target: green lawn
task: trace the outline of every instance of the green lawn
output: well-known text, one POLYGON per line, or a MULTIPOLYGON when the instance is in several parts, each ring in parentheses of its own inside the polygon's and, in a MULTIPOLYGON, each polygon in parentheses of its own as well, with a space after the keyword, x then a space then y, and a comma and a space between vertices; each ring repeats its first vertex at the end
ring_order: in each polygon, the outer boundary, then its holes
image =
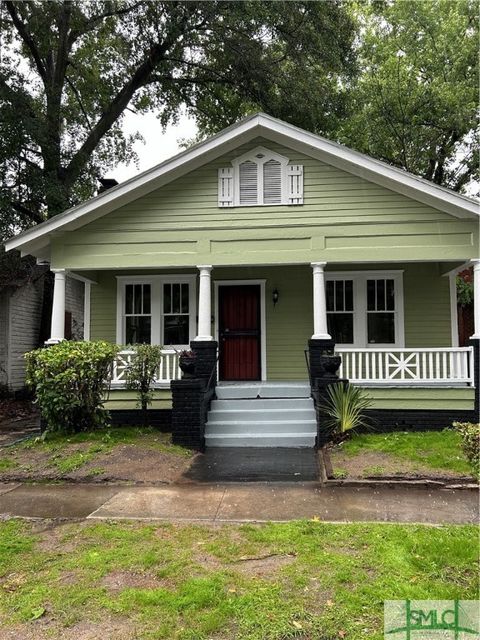
POLYGON ((452 430, 442 431, 414 432, 398 432, 386 434, 378 434, 372 433, 354 435, 343 443, 341 448, 342 452, 348 456, 354 456, 361 455, 366 452, 375 452, 387 454, 399 459, 407 460, 433 469, 450 471, 465 475, 471 475, 472 471, 470 466, 462 451, 460 434, 452 430))
POLYGON ((477 576, 478 546, 475 526, 436 527, 377 524, 326 525, 315 520, 278 524, 212 527, 168 524, 143 525, 136 523, 82 523, 52 527, 15 520, 0 523, 0 629, 15 631, 17 637, 60 638, 67 627, 74 638, 77 626, 88 621, 102 638, 113 624, 119 636, 127 638, 182 640, 285 640, 292 638, 327 640, 338 638, 380 640, 383 636, 383 600, 388 599, 472 599, 478 597, 477 576))

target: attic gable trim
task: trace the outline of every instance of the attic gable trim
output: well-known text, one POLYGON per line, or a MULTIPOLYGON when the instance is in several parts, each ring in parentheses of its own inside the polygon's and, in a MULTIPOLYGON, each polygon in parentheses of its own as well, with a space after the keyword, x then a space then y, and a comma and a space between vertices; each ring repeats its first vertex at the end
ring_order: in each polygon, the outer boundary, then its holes
POLYGON ((111 189, 36 226, 5 242, 6 251, 20 247, 25 252, 31 252, 30 243, 69 224, 72 230, 104 215, 212 160, 257 136, 278 141, 294 149, 302 148, 303 153, 323 160, 339 168, 384 186, 460 218, 480 217, 479 204, 472 200, 355 151, 262 113, 250 116, 212 137, 111 189))

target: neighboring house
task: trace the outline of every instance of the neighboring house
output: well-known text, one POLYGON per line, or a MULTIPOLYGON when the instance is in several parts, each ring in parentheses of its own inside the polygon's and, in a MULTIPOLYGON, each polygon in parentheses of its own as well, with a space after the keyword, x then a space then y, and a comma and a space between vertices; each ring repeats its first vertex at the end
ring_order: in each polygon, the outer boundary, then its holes
MULTIPOLYGON (((14 392, 22 390, 25 386, 25 353, 41 345, 41 328, 43 315, 49 313, 51 301, 45 294, 47 290, 46 281, 47 267, 37 265, 32 268, 27 277, 23 277, 0 288, 0 386, 14 392)), ((70 339, 83 339, 84 309, 83 296, 84 283, 69 277, 66 281, 64 336, 70 339)))
MULTIPOLYGON (((217 400, 207 426, 207 440, 213 443, 245 443, 249 415, 269 425, 258 444, 311 442, 311 406, 305 400, 310 395, 304 350, 309 348, 311 362, 316 362, 315 349, 335 348, 342 357, 341 376, 366 388, 383 419, 400 425, 417 422, 448 423, 449 419, 475 416, 480 314, 479 210, 477 202, 261 113, 246 119, 181 154, 7 242, 7 249, 16 248, 50 262, 55 279, 51 341, 63 339, 65 274, 72 273, 86 283, 86 329, 92 339, 104 339, 122 344, 146 341, 164 345, 166 354, 159 377, 156 408, 171 407, 170 381, 179 377, 177 350, 193 345, 200 359, 219 342, 219 382, 217 400), (474 264, 476 296, 476 326, 471 346, 458 348, 455 273, 469 264, 474 264), (278 398, 276 415, 272 404, 246 405, 247 396, 278 398), (298 396, 298 401, 284 401, 287 396, 298 396), (295 429, 306 436, 295 440, 295 429), (221 382, 238 382, 232 388, 221 382)), ((122 388, 122 373, 128 354, 119 359, 110 396, 110 408, 135 408, 135 399, 122 388)))

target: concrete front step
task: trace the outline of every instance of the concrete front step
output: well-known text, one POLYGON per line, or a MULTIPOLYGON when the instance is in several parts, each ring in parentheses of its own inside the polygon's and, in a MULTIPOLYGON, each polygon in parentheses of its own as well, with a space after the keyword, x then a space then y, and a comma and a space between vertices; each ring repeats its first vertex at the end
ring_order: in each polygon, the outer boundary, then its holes
POLYGON ((225 385, 220 384, 216 388, 216 395, 218 399, 236 399, 275 398, 310 398, 310 386, 306 383, 260 383, 248 383, 225 385))
POLYGON ((280 434, 275 432, 271 433, 263 433, 260 435, 254 433, 248 434, 222 434, 210 435, 206 433, 205 438, 205 443, 207 447, 283 447, 296 448, 313 447, 315 444, 315 435, 310 433, 280 434))
POLYGON ((206 426, 205 434, 209 436, 223 434, 234 434, 239 435, 243 434, 247 437, 253 436, 261 436, 267 433, 274 433, 294 436, 299 432, 305 433, 316 434, 316 422, 313 420, 304 420, 290 421, 292 420, 260 421, 251 422, 249 421, 215 422, 209 420, 206 426))
POLYGON ((209 413, 208 422, 223 422, 227 423, 239 421, 257 424, 258 421, 274 421, 278 420, 295 421, 310 420, 315 419, 314 408, 312 406, 302 409, 276 409, 272 408, 256 409, 212 409, 209 413))
POLYGON ((234 411, 239 410, 257 410, 257 411, 274 409, 283 410, 296 410, 313 409, 313 400, 307 397, 305 398, 273 398, 263 399, 259 398, 251 399, 218 399, 211 402, 211 411, 224 410, 230 410, 234 411))

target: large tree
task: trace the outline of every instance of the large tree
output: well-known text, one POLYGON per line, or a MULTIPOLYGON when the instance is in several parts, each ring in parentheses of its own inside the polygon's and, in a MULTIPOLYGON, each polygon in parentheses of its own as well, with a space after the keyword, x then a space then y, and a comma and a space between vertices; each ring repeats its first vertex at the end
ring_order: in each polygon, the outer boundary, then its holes
POLYGON ((182 107, 196 117, 204 131, 216 130, 258 107, 312 130, 328 132, 337 128, 344 111, 344 95, 354 69, 352 44, 355 33, 354 21, 337 0, 314 1, 157 1, 139 0, 96 1, 84 0, 22 1, 6 0, 2 3, 1 24, 3 39, 0 78, 1 117, 0 122, 0 212, 4 235, 47 218, 93 194, 99 177, 118 162, 133 159, 132 139, 124 136, 121 127, 126 108, 141 113, 154 109, 164 125, 176 119, 182 107))
POLYGON ((337 136, 345 143, 359 150, 439 184, 460 192, 468 185, 474 188, 478 175, 478 138, 475 132, 478 125, 478 2, 474 0, 361 1, 351 5, 360 22, 359 63, 361 68, 358 81, 352 91, 351 115, 340 128, 337 136))

